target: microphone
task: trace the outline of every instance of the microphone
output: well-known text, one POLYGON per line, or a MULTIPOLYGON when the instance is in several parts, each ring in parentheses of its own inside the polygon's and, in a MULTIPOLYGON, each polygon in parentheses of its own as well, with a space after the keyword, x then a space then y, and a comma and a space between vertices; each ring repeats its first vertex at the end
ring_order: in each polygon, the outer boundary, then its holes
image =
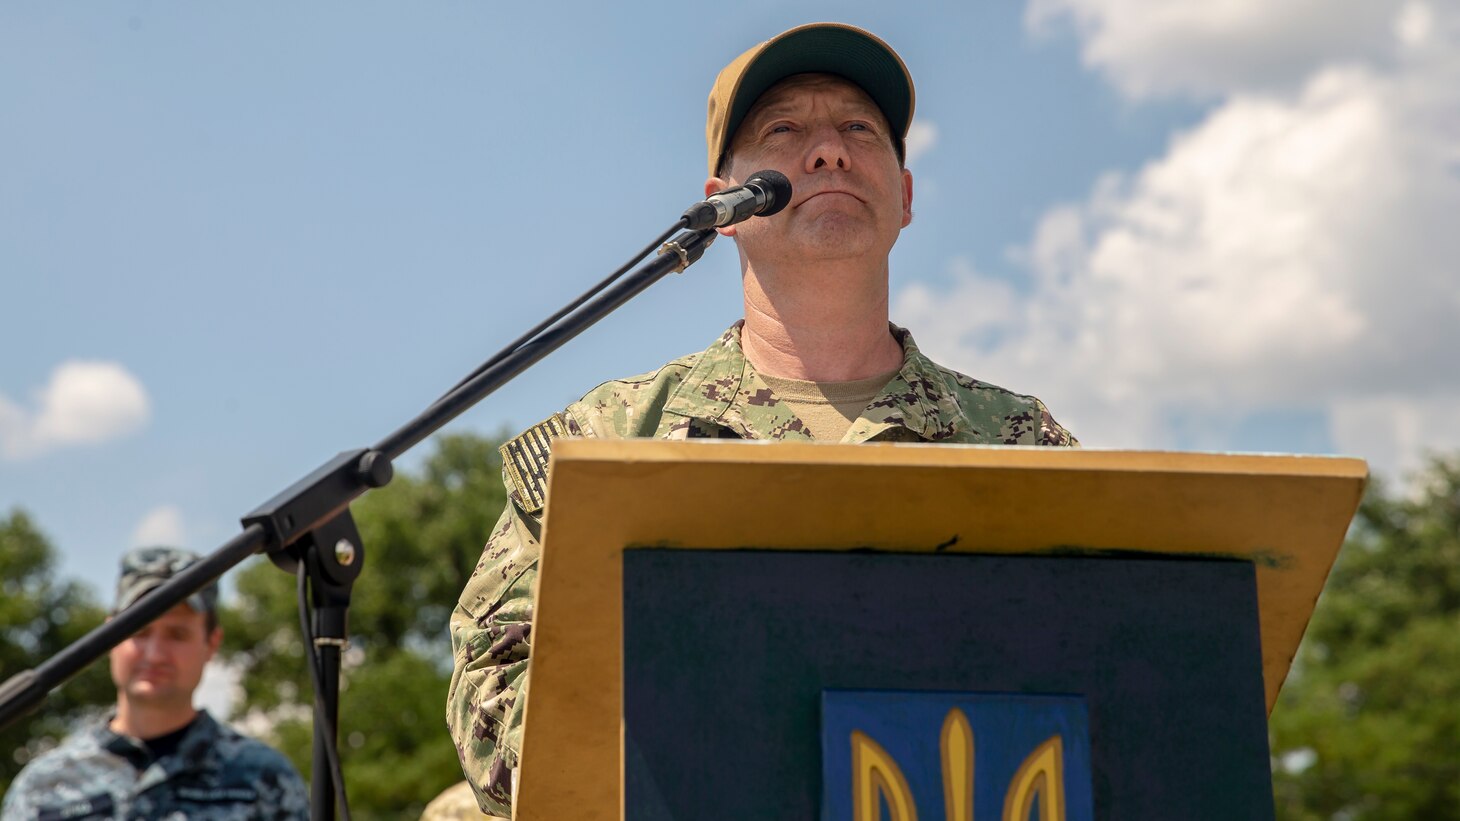
POLYGON ((743 184, 715 194, 685 211, 683 216, 690 231, 733 225, 755 216, 770 216, 779 212, 789 203, 792 193, 791 183, 784 174, 773 170, 764 170, 754 174, 743 184))

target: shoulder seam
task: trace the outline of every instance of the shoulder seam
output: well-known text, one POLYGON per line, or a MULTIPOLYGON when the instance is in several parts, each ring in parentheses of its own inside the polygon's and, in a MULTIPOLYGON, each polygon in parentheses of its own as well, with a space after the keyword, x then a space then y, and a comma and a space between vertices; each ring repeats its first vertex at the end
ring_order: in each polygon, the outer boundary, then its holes
POLYGON ((605 380, 584 394, 584 399, 608 385, 634 385, 651 383, 659 379, 664 372, 674 369, 690 370, 693 366, 691 362, 701 354, 695 353, 679 357, 654 370, 627 377, 605 380))
POLYGON ((955 386, 967 390, 988 390, 1035 402, 1040 402, 1035 395, 1019 393, 996 384, 987 382, 946 367, 934 362, 934 366, 942 375, 952 378, 955 386), (972 388, 965 388, 957 383, 959 377, 977 384, 972 388))

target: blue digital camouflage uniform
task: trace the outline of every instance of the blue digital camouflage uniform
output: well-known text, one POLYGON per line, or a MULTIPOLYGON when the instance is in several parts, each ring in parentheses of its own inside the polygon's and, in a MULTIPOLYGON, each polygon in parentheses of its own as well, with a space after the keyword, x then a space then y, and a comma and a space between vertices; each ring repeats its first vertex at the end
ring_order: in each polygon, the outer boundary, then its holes
MULTIPOLYGON (((468 781, 485 811, 510 815, 512 772, 517 768, 529 671, 530 634, 550 440, 560 436, 811 440, 800 420, 773 393, 743 355, 738 323, 704 352, 678 359, 651 373, 602 384, 574 404, 501 447, 509 500, 451 617, 454 669, 448 698, 447 719, 468 781)), ((940 367, 921 354, 908 331, 891 327, 904 350, 903 366, 848 430, 841 442, 940 442, 978 444, 1074 446, 1078 441, 1054 420, 1042 402, 940 367)))
POLYGON ((4 797, 2 821, 54 821, 76 819, 239 821, 246 819, 308 819, 310 810, 308 791, 297 772, 283 755, 259 741, 247 738, 201 711, 174 753, 155 760, 139 740, 110 731, 106 720, 71 735, 59 747, 35 759, 20 772, 4 797))

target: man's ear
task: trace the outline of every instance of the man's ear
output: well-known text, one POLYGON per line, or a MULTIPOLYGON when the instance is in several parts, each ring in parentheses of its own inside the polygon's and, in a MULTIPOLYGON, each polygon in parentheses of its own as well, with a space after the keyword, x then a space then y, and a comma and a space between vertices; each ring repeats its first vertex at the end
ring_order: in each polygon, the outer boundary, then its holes
POLYGON ((903 192, 903 205, 904 211, 901 225, 906 228, 912 220, 913 216, 912 208, 913 194, 913 182, 911 172, 904 168, 902 172, 903 192))
POLYGON ((223 636, 223 627, 219 625, 212 630, 207 639, 210 660, 219 650, 223 636))

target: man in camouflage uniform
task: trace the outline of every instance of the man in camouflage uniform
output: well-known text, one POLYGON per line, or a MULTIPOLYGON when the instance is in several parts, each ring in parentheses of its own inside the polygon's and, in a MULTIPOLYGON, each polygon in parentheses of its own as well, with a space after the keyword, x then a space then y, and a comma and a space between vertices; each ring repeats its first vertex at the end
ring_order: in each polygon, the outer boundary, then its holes
MULTIPOLYGON (((59 747, 33 760, 17 775, 5 797, 0 817, 7 821, 54 821, 60 819, 201 819, 205 821, 309 818, 309 799, 306 787, 287 758, 264 744, 243 736, 191 705, 204 667, 220 646, 222 631, 217 622, 218 587, 211 583, 114 648, 110 655, 112 676, 118 691, 116 710, 101 722, 72 734, 59 747)), ((197 555, 169 548, 146 548, 131 551, 123 558, 115 612, 119 612, 199 559, 197 555)))
POLYGON ((913 113, 913 84, 899 56, 879 38, 847 25, 813 24, 790 30, 747 51, 722 70, 710 94, 707 127, 709 173, 706 195, 739 184, 762 169, 780 170, 791 180, 795 192, 783 212, 717 230, 735 240, 741 263, 745 317, 706 350, 629 379, 607 382, 502 448, 509 501, 451 618, 455 663, 446 715, 466 774, 486 812, 510 813, 529 678, 530 639, 548 456, 552 440, 559 436, 764 439, 845 442, 931 442, 1066 446, 1077 444, 1039 401, 940 367, 920 353, 909 332, 888 323, 888 255, 899 233, 911 220, 912 177, 903 166, 905 137, 913 113))

